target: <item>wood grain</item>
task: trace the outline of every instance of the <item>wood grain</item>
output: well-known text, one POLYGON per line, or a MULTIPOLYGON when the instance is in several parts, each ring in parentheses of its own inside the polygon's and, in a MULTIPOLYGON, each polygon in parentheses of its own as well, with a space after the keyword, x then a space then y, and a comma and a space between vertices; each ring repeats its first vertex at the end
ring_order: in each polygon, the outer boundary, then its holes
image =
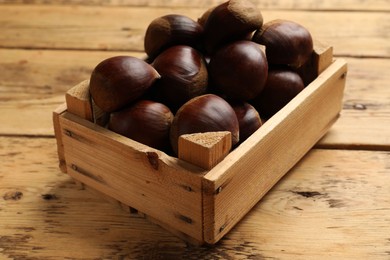
POLYGON ((390 82, 390 75, 385 72, 390 66, 390 60, 386 59, 356 59, 348 58, 348 72, 343 109, 340 118, 325 137, 319 142, 319 147, 323 147, 363 149, 369 149, 390 150, 390 90, 387 83, 390 82))
MULTIPOLYGON (((83 51, 39 50, 18 50, 0 49, 0 68, 3 74, 0 78, 0 128, 0 134, 10 135, 38 135, 53 136, 53 130, 51 112, 65 101, 65 92, 78 83, 88 78, 91 72, 98 62, 105 58, 126 53, 124 52, 83 51)), ((390 66, 390 59, 363 58, 365 59, 347 57, 348 71, 344 100, 344 106, 341 116, 329 133, 320 143, 322 147, 327 146, 350 147, 355 143, 359 143, 361 148, 378 147, 382 146, 381 150, 390 145, 390 132, 385 130, 390 128, 390 90, 387 86, 390 81, 390 74, 386 72, 390 66), (366 127, 354 127, 359 124, 366 127)), ((143 57, 143 53, 130 51, 129 55, 143 57)))
MULTIPOLYGON (((187 14, 194 18, 209 5, 221 1, 159 0, 0 0, 0 217, 0 259, 148 259, 390 259, 390 179, 390 152, 352 150, 314 149, 258 203, 244 219, 216 246, 195 248, 187 245, 177 238, 137 214, 130 214, 102 200, 73 182, 59 170, 51 117, 52 111, 64 102, 64 94, 69 88, 86 79, 97 62, 116 53, 133 53, 142 55, 142 33, 150 19, 167 11, 187 14)), ((388 0, 327 0, 323 1, 311 0, 253 0, 264 9, 266 20, 276 17, 297 19, 312 29, 316 37, 335 46, 335 55, 347 57, 349 69, 343 109, 340 119, 320 143, 318 147, 388 150, 390 146, 390 94, 388 86, 390 80, 389 14, 390 6, 388 0)))
POLYGON ((202 168, 208 170, 212 169, 215 165, 222 161, 231 150, 232 144, 231 132, 226 131, 224 132, 210 132, 189 134, 185 134, 180 136, 178 142, 178 158, 185 161, 189 162, 202 168))
POLYGON ((22 138, 0 137, 0 259, 62 259, 66 257, 76 259, 224 259, 342 259, 388 259, 390 252, 390 153, 384 152, 332 150, 313 150, 258 203, 246 217, 224 238, 216 246, 195 248, 187 245, 174 236, 136 214, 130 214, 74 184, 66 174, 61 173, 57 166, 56 146, 54 138, 22 138))
POLYGON ((224 235, 273 187, 312 147, 327 131, 337 118, 341 108, 341 103, 345 82, 346 62, 340 59, 334 62, 321 76, 297 96, 287 105, 264 124, 237 149, 231 152, 222 163, 217 165, 205 175, 204 185, 205 193, 203 200, 204 209, 205 241, 213 244, 224 235))
MULTIPOLYGON (((0 21, 2 32, 0 36, 0 47, 7 48, 71 49, 88 50, 109 50, 132 51, 143 51, 143 39, 147 27, 154 18, 174 12, 182 14, 197 19, 205 10, 201 8, 169 8, 157 7, 152 9, 147 7, 115 7, 107 8, 99 6, 57 6, 33 5, 29 6, 19 5, 1 5, 0 10, 0 21)), ((307 27, 312 34, 314 38, 333 46, 335 55, 341 55, 371 57, 390 57, 390 43, 387 39, 389 35, 390 17, 387 12, 376 12, 374 16, 369 12, 346 12, 338 11, 332 12, 304 11, 264 10, 263 15, 265 21, 280 18, 293 20, 307 27)))
POLYGON ((65 95, 67 111, 71 113, 89 121, 94 122, 94 118, 92 104, 92 99, 89 90, 89 80, 84 80, 78 84, 67 91, 65 95))
MULTIPOLYGON (((354 0, 346 0, 341 2, 336 0, 321 1, 313 0, 300 1, 288 0, 281 0, 277 1, 269 0, 252 0, 259 8, 266 9, 291 9, 295 10, 299 9, 312 10, 359 10, 382 11, 386 11, 390 10, 390 6, 387 0, 372 0, 368 1, 354 0)), ((206 8, 226 1, 223 0, 200 0, 196 1, 188 0, 87 0, 89 1, 81 0, 54 0, 50 1, 44 0, 0 0, 0 4, 29 4, 74 5, 92 5, 123 6, 169 7, 173 8, 178 7, 187 7, 185 8, 201 7, 206 8)))
POLYGON ((202 241, 203 232, 202 227, 202 201, 201 178, 204 171, 198 167, 180 162, 175 158, 170 157, 159 151, 103 128, 69 113, 64 113, 59 119, 62 132, 62 141, 64 145, 65 158, 67 167, 67 173, 77 180, 95 189, 160 221, 175 228, 198 241, 202 241))
MULTIPOLYGON (((11 135, 41 135, 52 136, 53 130, 51 119, 51 112, 61 104, 65 102, 65 95, 66 91, 80 82, 89 78, 94 67, 102 60, 106 58, 125 53, 117 52, 98 52, 34 50, 4 49, 0 49, 0 69, 1 73, 0 82, 0 134, 11 135)), ((126 54, 138 57, 142 57, 141 53, 130 52, 126 54)))

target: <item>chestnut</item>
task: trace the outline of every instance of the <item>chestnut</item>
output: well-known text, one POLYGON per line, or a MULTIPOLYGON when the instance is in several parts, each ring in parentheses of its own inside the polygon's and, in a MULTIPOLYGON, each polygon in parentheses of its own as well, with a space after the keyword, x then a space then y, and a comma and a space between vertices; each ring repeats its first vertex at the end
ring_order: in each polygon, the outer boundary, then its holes
POLYGON ((302 79, 298 73, 288 68, 282 67, 278 67, 276 68, 271 68, 268 73, 267 81, 264 89, 261 94, 251 101, 251 103, 259 112, 262 117, 267 118, 271 117, 282 108, 289 102, 300 92, 304 89, 304 84, 302 79))
POLYGON ((161 103, 149 100, 139 100, 130 106, 122 110, 111 113, 108 125, 108 129, 139 142, 154 148, 162 150, 167 150, 170 145, 169 142, 169 132, 173 119, 173 115, 168 107, 161 103))
POLYGON ((211 58, 209 66, 209 73, 213 86, 214 87, 229 99, 235 99, 244 101, 255 98, 264 88, 268 72, 268 65, 266 57, 259 44, 249 41, 242 40, 244 41, 236 41, 226 45, 218 50, 211 58))
POLYGON ((260 28, 263 23, 263 18, 259 9, 249 0, 231 0, 217 6, 208 13, 207 12, 202 16, 204 16, 201 21, 204 22, 204 44, 205 50, 209 53, 213 53, 223 45, 230 42, 244 38, 249 34, 260 28))
POLYGON ((310 58, 313 51, 313 41, 310 33, 307 29, 296 22, 278 19, 265 23, 260 29, 255 32, 252 39, 253 41, 266 46, 266 54, 269 64, 280 64, 289 65, 295 67, 300 67, 310 58))
POLYGON ((95 67, 90 78, 90 93, 95 103, 99 107, 105 112, 109 113, 123 108, 142 96, 160 76, 154 68, 143 60, 132 56, 115 56, 104 60, 95 67))
POLYGON ((231 105, 237 117, 239 124, 239 142, 241 143, 244 141, 256 131, 256 130, 260 128, 262 124, 262 120, 258 112, 252 105, 247 102, 232 102, 231 105))
POLYGON ((156 18, 148 26, 145 34, 144 43, 144 48, 147 55, 153 58, 169 47, 176 45, 187 45, 195 48, 199 48, 202 42, 203 28, 199 23, 186 16, 177 14, 171 14, 156 18))
POLYGON ((208 9, 199 17, 197 21, 199 25, 200 24, 203 28, 204 27, 208 18, 210 14, 215 8, 215 6, 213 6, 208 9))
POLYGON ((189 46, 182 45, 178 45, 169 48, 156 57, 152 64, 152 65, 162 77, 155 86, 155 94, 158 100, 170 107, 172 111, 175 111, 186 102, 192 98, 206 93, 208 84, 208 73, 205 61, 202 55, 195 49, 189 46))
POLYGON ((181 135, 186 134, 207 132, 226 131, 231 131, 232 145, 238 144, 239 138, 239 124, 235 112, 229 103, 219 96, 212 94, 206 94, 194 98, 185 103, 177 112, 173 121, 170 132, 170 140, 173 151, 177 154, 178 152, 178 140, 181 135))

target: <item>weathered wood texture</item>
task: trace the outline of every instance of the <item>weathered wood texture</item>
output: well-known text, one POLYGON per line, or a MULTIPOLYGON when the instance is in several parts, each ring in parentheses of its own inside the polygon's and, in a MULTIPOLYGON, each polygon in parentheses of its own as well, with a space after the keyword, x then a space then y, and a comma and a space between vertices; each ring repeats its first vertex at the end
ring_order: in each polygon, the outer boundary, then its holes
MULTIPOLYGON (((178 11, 195 18, 210 4, 220 1, 160 0, 0 0, 0 115, 0 259, 7 259, 178 259, 375 259, 389 259, 390 255, 390 179, 389 152, 349 150, 313 150, 215 247, 190 248, 180 240, 136 214, 128 214, 91 193, 81 189, 59 170, 52 124, 52 111, 62 103, 67 89, 88 78, 93 67, 103 58, 125 53, 142 56, 142 38, 145 27, 155 16, 178 11), (47 136, 51 138, 13 137, 18 136, 47 136)), ((356 0, 297 1, 293 0, 255 0, 264 10, 265 20, 280 17, 297 20, 312 29, 316 37, 335 46, 335 55, 346 55, 349 68, 343 110, 340 118, 329 133, 320 143, 321 147, 376 149, 388 150, 390 146, 390 92, 388 86, 390 81, 389 66, 389 2, 385 0, 360 1, 356 0)))
MULTIPOLYGON (((135 8, 123 7, 114 7, 106 8, 98 6, 46 6, 42 5, 22 6, 17 5, 13 6, 3 5, 0 9, 0 21, 2 32, 0 36, 0 47, 12 48, 69 49, 101 50, 143 51, 143 38, 148 24, 156 17, 170 13, 179 13, 196 19, 204 12, 204 8, 157 8, 139 7, 135 8)), ((390 17, 387 12, 378 12, 374 15, 370 12, 349 12, 291 11, 275 11, 267 10, 262 13, 265 21, 280 18, 293 20, 307 27, 316 39, 326 42, 333 46, 335 55, 390 57, 390 48, 389 35, 390 17)))
MULTIPOLYGON (((94 67, 103 59, 123 53, 113 52, 98 52, 34 50, 4 49, 0 49, 0 69, 1 73, 0 82, 0 133, 8 135, 53 135, 53 128, 51 120, 51 112, 61 104, 65 102, 65 95, 66 91, 83 80, 88 79, 94 67)), ((142 54, 131 52, 127 54, 142 58, 142 54)))
POLYGON ((390 81, 390 75, 386 72, 390 67, 390 59, 348 59, 348 71, 343 109, 340 118, 325 137, 320 142, 320 147, 325 147, 382 150, 390 150, 390 89, 388 85, 390 81))
MULTIPOLYGON (((312 10, 357 10, 386 11, 390 10, 389 2, 385 0, 372 0, 368 1, 354 0, 347 0, 343 1, 333 0, 324 1, 310 0, 303 1, 287 0, 276 1, 272 0, 252 0, 259 8, 266 9, 291 9, 295 10, 299 9, 312 10)), ((54 1, 46 0, 0 0, 0 4, 42 4, 65 5, 96 5, 119 6, 135 6, 162 7, 169 7, 173 8, 178 7, 187 7, 185 8, 201 7, 206 8, 226 1, 224 0, 200 0, 196 1, 190 0, 87 0, 89 1, 81 0, 52 0, 54 1)))
POLYGON ((62 259, 66 257, 74 259, 257 259, 388 259, 390 254, 390 152, 330 150, 313 150, 258 203, 253 209, 232 231, 215 246, 195 248, 188 246, 174 236, 136 214, 130 214, 87 191, 82 190, 57 168, 56 144, 54 138, 22 138, 0 137, 0 231, 0 259, 62 259))
POLYGON ((231 137, 231 132, 227 131, 223 132, 213 132, 199 133, 180 135, 178 143, 178 158, 191 163, 195 165, 199 166, 204 169, 210 170, 217 164, 225 158, 227 154, 231 151, 232 146, 231 137))
MULTIPOLYGON (((0 134, 13 135, 40 135, 53 136, 53 127, 51 119, 51 112, 65 101, 64 93, 73 86, 84 80, 89 78, 92 70, 102 59, 121 54, 127 52, 78 51, 34 50, 0 49, 0 67, 1 71, 0 84, 0 134)), ((321 145, 328 145, 342 147, 350 147, 355 144, 360 144, 360 147, 390 147, 390 141, 390 126, 390 90, 387 86, 390 81, 388 70, 390 63, 390 59, 355 58, 347 57, 348 71, 344 100, 344 107, 340 118, 332 128, 330 133, 321 141, 321 145)), ((129 55, 143 57, 142 53, 130 52, 129 55)))
POLYGON ((146 146, 114 133, 69 113, 65 113, 59 119, 62 132, 62 138, 67 168, 67 173, 79 181, 105 194, 137 209, 171 226, 200 241, 202 240, 202 201, 201 176, 203 172, 200 168, 190 165, 182 167, 175 159, 146 146))
POLYGON ((205 242, 216 241, 228 232, 235 224, 245 214, 296 164, 328 130, 337 118, 341 107, 341 103, 345 80, 346 65, 344 60, 336 60, 312 85, 303 91, 280 112, 276 114, 245 142, 237 149, 231 152, 226 158, 226 163, 216 165, 212 170, 205 175, 204 185, 205 193, 203 200, 205 229, 205 242))

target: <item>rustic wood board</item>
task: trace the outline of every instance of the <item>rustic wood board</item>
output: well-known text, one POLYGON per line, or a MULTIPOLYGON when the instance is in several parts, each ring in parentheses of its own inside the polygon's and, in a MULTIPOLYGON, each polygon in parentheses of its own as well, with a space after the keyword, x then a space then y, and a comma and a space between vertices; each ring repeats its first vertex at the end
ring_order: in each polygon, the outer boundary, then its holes
MULTIPOLYGON (((51 112, 65 101, 65 92, 78 83, 88 78, 94 66, 104 58, 127 53, 121 52, 87 51, 36 50, 0 49, 0 68, 2 72, 0 79, 0 90, 1 94, 0 101, 0 134, 11 135, 38 135, 53 136, 53 127, 51 119, 51 112)), ((390 132, 385 130, 390 128, 389 116, 390 112, 390 90, 387 86, 390 81, 390 74, 386 72, 390 66, 390 59, 361 58, 347 58, 348 66, 348 72, 344 100, 344 107, 340 118, 332 128, 329 134, 320 142, 321 146, 344 147, 349 147, 354 144, 360 144, 360 147, 390 147, 390 132), (363 125, 366 127, 354 127, 357 125, 363 125)), ((129 55, 144 57, 142 52, 130 52, 129 55)))
POLYGON ((233 230, 215 246, 194 248, 187 245, 173 235, 136 214, 131 214, 87 191, 81 189, 70 180, 69 176, 60 172, 57 165, 55 138, 28 138, 0 137, 0 231, 0 259, 60 259, 65 257, 83 259, 143 258, 148 259, 200 259, 204 258, 243 259, 265 259, 269 258, 284 259, 298 258, 317 259, 388 259, 390 254, 390 152, 330 150, 313 150, 263 198, 233 230))
MULTIPOLYGON (((252 0, 257 6, 263 9, 291 9, 295 10, 299 9, 310 10, 361 10, 382 11, 386 11, 390 10, 390 6, 387 0, 372 0, 368 1, 354 0, 346 0, 341 2, 337 0, 320 1, 314 0, 299 1, 289 0, 281 0, 277 1, 271 0, 252 0)), ((43 0, 0 0, 0 4, 43 4, 66 5, 76 4, 77 5, 96 5, 119 6, 138 6, 161 7, 204 7, 204 8, 224 2, 226 0, 200 0, 196 1, 190 0, 123 0, 120 1, 116 0, 55 0, 51 1, 43 0)))
MULTIPOLYGON (((212 3, 222 1, 158 0, 0 0, 0 58, 0 259, 116 259, 140 258, 163 259, 193 259, 212 258, 235 259, 301 259, 306 257, 312 259, 390 259, 389 152, 330 150, 314 150, 289 174, 215 247, 191 248, 174 236, 136 214, 130 215, 91 193, 81 189, 59 171, 51 118, 52 111, 63 102, 65 91, 88 77, 94 65, 103 58, 115 53, 131 53, 138 50, 137 54, 142 56, 142 32, 147 23, 158 14, 163 14, 167 11, 182 11, 195 17, 212 3), (120 23, 124 18, 132 24, 124 26, 120 23), (144 18, 137 16, 135 12, 140 13, 144 18)), ((317 37, 335 46, 335 54, 347 57, 349 68, 343 109, 340 119, 317 147, 389 150, 390 144, 389 99, 389 15, 390 6, 387 0, 306 1, 284 0, 253 0, 263 7, 268 20, 273 16, 300 20, 312 27, 317 37)))
MULTIPOLYGON (((94 67, 102 60, 109 57, 119 55, 125 53, 119 52, 106 52, 98 51, 96 52, 41 50, 0 49, 0 69, 1 73, 0 82, 0 134, 11 135, 40 135, 53 136, 53 126, 51 120, 51 114, 53 110, 61 104, 65 102, 65 95, 66 91, 83 80, 88 79, 94 67)), ((125 54, 143 58, 143 53, 130 52, 125 54)))
POLYGON ((345 92, 343 109, 339 119, 324 138, 319 143, 319 147, 348 148, 390 150, 390 89, 388 85, 390 81, 390 75, 386 72, 390 67, 390 61, 387 59, 366 59, 348 58, 348 72, 345 92))
POLYGON ((281 111, 262 126, 259 131, 255 133, 244 142, 239 149, 232 151, 225 159, 226 163, 217 165, 205 175, 204 185, 205 193, 203 198, 205 234, 205 241, 217 241, 231 229, 239 219, 245 215, 285 174, 297 163, 328 130, 337 117, 341 108, 341 102, 345 81, 346 64, 344 60, 336 60, 309 88, 304 90, 281 111))
MULTIPOLYGON (((156 7, 152 9, 148 7, 113 7, 107 8, 99 6, 94 6, 20 5, 1 5, 0 10, 0 21, 2 32, 0 36, 0 47, 7 48, 72 49, 97 50, 110 50, 143 51, 143 38, 148 24, 156 17, 170 13, 179 13, 196 19, 204 12, 204 8, 168 8, 156 7)), ((300 23, 309 29, 315 38, 320 41, 325 41, 334 47, 334 54, 339 55, 348 55, 376 57, 390 57, 388 35, 389 37, 390 16, 385 12, 376 12, 374 16, 371 12, 347 12, 337 11, 331 12, 309 11, 265 10, 263 16, 266 21, 278 18, 289 19, 300 23)))

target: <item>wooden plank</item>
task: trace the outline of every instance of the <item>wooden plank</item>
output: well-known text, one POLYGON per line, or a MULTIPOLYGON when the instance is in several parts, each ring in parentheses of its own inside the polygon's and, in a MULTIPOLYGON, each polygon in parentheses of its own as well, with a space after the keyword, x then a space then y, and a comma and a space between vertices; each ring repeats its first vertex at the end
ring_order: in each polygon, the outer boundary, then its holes
POLYGON ((102 258, 111 259, 132 253, 137 256, 142 256, 143 252, 137 252, 138 244, 146 246, 161 243, 154 250, 170 243, 185 246, 183 242, 162 229, 139 216, 134 214, 130 215, 120 209, 115 205, 110 204, 90 192, 80 189, 73 182, 68 175, 62 173, 58 168, 56 149, 56 143, 54 138, 14 138, 0 137, 0 259, 40 259, 44 260, 53 259, 93 259, 102 258))
POLYGON ((237 149, 231 152, 225 159, 223 163, 217 165, 206 174, 203 183, 205 192, 203 198, 205 235, 204 236, 205 241, 213 244, 228 232, 290 168, 294 166, 307 151, 322 137, 337 118, 340 111, 345 81, 346 65, 344 60, 337 60, 323 72, 319 78, 315 81, 268 121, 254 134, 250 137, 237 149))
MULTIPOLYGON (((74 85, 88 78, 91 71, 98 62, 105 58, 124 53, 120 52, 47 51, 33 50, 10 50, 0 49, 0 67, 2 74, 0 78, 0 90, 1 94, 0 103, 0 134, 11 135, 38 135, 53 136, 53 126, 50 114, 61 104, 65 101, 65 92, 74 85)), ((387 86, 390 81, 390 74, 386 72, 390 66, 390 59, 360 59, 347 57, 348 67, 348 72, 344 100, 344 106, 340 118, 332 128, 330 132, 319 144, 332 146, 347 147, 355 143, 360 144, 362 148, 366 147, 390 147, 390 131, 383 131, 390 128, 390 103, 390 90, 387 86), (363 125, 366 127, 353 127, 356 125, 363 125)), ((129 53, 142 58, 143 53, 129 53)))
MULTIPOLYGON (((0 69, 1 73, 0 82, 0 123, 0 134, 11 135, 38 135, 53 136, 53 125, 51 119, 51 113, 59 106, 65 102, 65 95, 66 91, 80 82, 90 78, 90 74, 95 66, 102 60, 106 58, 122 54, 122 52, 102 52, 62 51, 20 50, 0 49, 0 69)), ((142 53, 129 52, 125 54, 138 57, 142 57, 142 53)))
POLYGON ((248 233, 254 236, 251 240, 240 244, 254 249, 253 253, 266 257, 281 259, 388 259, 389 255, 390 244, 388 239, 390 232, 389 197, 390 193, 389 170, 390 154, 386 152, 371 152, 324 150, 313 150, 262 200, 228 236, 226 244, 230 245, 240 243, 240 238, 244 240, 248 233), (231 240, 232 236, 238 239, 231 240), (260 247, 255 246, 261 243, 260 247))
MULTIPOLYGON (((11 48, 77 49, 102 50, 143 51, 143 38, 147 27, 154 18, 174 12, 196 19, 204 12, 204 8, 180 8, 116 7, 106 8, 99 6, 63 6, 51 5, 47 6, 41 5, 1 5, 0 10, 0 27, 2 32, 0 36, 0 47, 11 48)), ((390 43, 387 39, 390 33, 383 28, 388 28, 390 23, 390 16, 385 12, 338 12, 302 11, 266 10, 262 12, 265 21, 280 18, 293 20, 307 27, 314 37, 320 41, 328 43, 333 46, 335 55, 390 57, 389 49, 390 43)))
POLYGON ((185 162, 169 162, 174 159, 163 153, 119 135, 69 113, 64 113, 60 118, 67 170, 68 174, 77 180, 100 191, 105 194, 150 216, 200 241, 203 241, 202 222, 201 177, 204 171, 197 167, 188 164, 188 168, 180 167, 185 162))
POLYGON ((386 72, 390 66, 390 60, 372 59, 356 59, 348 58, 348 70, 343 109, 340 118, 320 142, 317 147, 334 148, 371 149, 386 150, 390 149, 390 117, 390 90, 388 87, 390 80, 390 75, 386 72))
POLYGON ((156 259, 164 257, 168 259, 202 259, 206 258, 237 259, 303 259, 388 259, 390 250, 390 209, 389 205, 390 191, 390 154, 386 152, 332 150, 313 150, 261 200, 243 220, 214 247, 190 247, 173 235, 136 214, 130 214, 109 203, 92 193, 81 189, 70 180, 69 176, 60 172, 57 163, 55 138, 22 138, 0 137, 0 259, 37 259, 46 260, 70 258, 75 259, 156 259))
MULTIPOLYGON (((368 1, 352 0, 346 0, 341 2, 336 0, 319 1, 315 0, 298 1, 290 0, 282 0, 278 1, 268 0, 252 0, 259 8, 266 9, 284 9, 282 10, 290 9, 295 10, 299 9, 310 10, 359 10, 382 11, 388 11, 390 8, 388 1, 384 0, 372 0, 368 1)), ((120 1, 116 0, 91 0, 87 1, 83 0, 54 0, 50 1, 44 0, 0 0, 0 4, 42 4, 65 5, 95 5, 102 6, 100 5, 115 6, 137 6, 160 7, 171 7, 169 8, 182 7, 191 8, 196 7, 200 7, 204 8, 224 2, 224 0, 200 0, 196 1, 188 0, 123 0, 120 1)))
MULTIPOLYGON (((0 134, 41 135, 52 135, 53 131, 50 113, 64 101, 64 95, 67 89, 88 77, 94 66, 102 59, 120 53, 64 51, 6 50, 0 50, 2 76, 0 80, 0 88, 2 95, 0 105, 0 121, 4 123, 0 124, 0 134), (23 71, 16 76, 17 71, 23 71)), ((333 145, 347 146, 354 143, 360 143, 363 147, 372 146, 390 146, 390 133, 382 130, 390 128, 390 122, 386 119, 390 113, 390 91, 386 86, 390 79, 390 75, 386 72, 390 64, 389 59, 363 59, 347 58, 349 66, 344 101, 344 108, 340 118, 327 136, 321 141, 321 145, 333 145), (352 127, 357 124, 367 126, 358 128, 352 127)), ((139 53, 132 53, 136 55, 143 56, 139 53)))
POLYGON ((59 167, 63 173, 67 171, 66 166, 65 156, 61 130, 60 121, 59 117, 67 110, 66 104, 65 103, 61 105, 58 108, 53 111, 53 116, 52 118, 53 122, 54 134, 57 141, 57 151, 59 163, 59 167))
POLYGON ((143 218, 147 219, 150 222, 156 224, 161 227, 168 231, 179 238, 193 246, 201 246, 204 242, 195 239, 184 233, 174 228, 170 225, 165 223, 158 219, 150 216, 144 213, 139 211, 139 210, 125 204, 93 188, 75 180, 74 181, 79 185, 81 185, 82 189, 86 190, 91 193, 97 198, 101 198, 106 201, 114 205, 119 205, 120 208, 134 217, 134 214, 136 214, 143 218))

